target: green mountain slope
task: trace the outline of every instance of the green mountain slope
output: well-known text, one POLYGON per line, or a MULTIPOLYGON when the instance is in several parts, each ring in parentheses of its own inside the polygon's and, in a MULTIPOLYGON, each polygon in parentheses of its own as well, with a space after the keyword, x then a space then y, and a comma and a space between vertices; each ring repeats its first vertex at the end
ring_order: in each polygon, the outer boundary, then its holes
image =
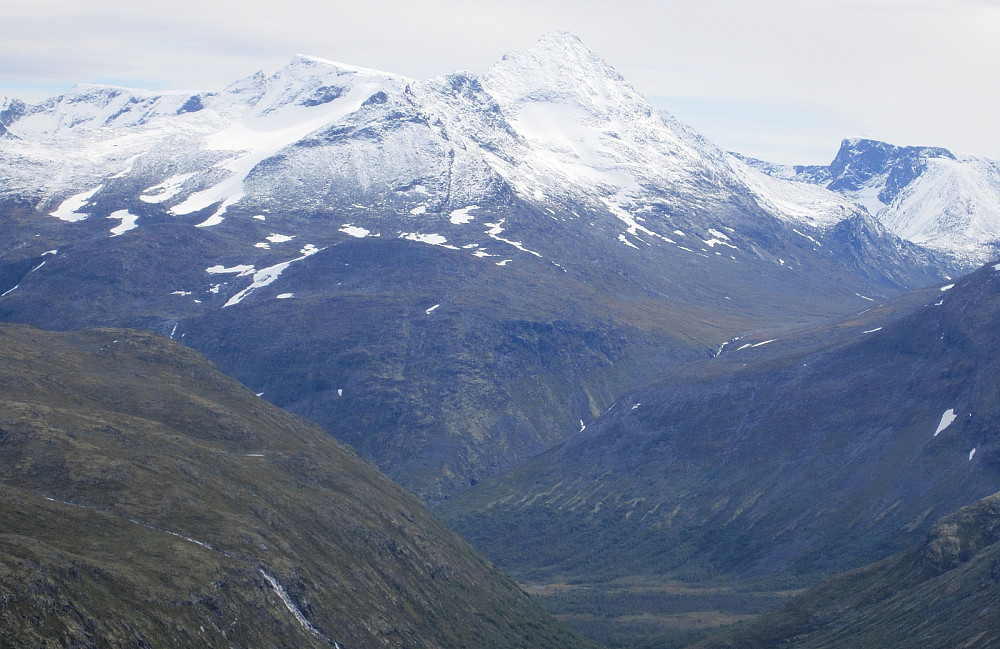
POLYGON ((413 498, 319 428, 270 405, 216 371, 195 352, 148 333, 113 329, 58 335, 5 324, 0 329, 0 623, 6 646, 203 647, 575 647, 585 645, 538 609, 516 585, 441 526, 413 498))
POLYGON ((763 649, 773 647, 793 647, 797 649, 832 649, 858 647, 948 649, 960 647, 990 648, 1000 645, 1000 493, 968 506, 938 522, 922 544, 888 559, 826 581, 758 621, 725 638, 714 638, 697 646, 701 649, 763 649))

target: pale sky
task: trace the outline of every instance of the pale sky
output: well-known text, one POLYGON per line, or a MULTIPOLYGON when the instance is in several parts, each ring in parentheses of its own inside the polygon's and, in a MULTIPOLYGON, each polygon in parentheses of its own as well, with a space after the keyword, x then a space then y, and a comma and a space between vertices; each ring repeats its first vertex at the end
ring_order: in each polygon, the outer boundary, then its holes
POLYGON ((168 0, 0 0, 0 95, 32 102, 67 91, 75 82, 103 83, 155 90, 217 90, 260 69, 269 75, 301 53, 424 79, 460 70, 483 72, 506 52, 530 47, 543 33, 559 29, 573 32, 659 108, 666 109, 722 147, 775 162, 824 164, 832 160, 843 137, 865 136, 901 145, 932 145, 1000 160, 1000 0, 607 0, 509 0, 501 2, 446 0, 168 0))

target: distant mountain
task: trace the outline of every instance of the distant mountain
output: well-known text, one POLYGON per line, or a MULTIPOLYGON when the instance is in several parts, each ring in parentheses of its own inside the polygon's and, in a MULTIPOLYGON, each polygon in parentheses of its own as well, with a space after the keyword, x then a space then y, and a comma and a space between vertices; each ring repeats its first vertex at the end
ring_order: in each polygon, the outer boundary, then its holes
POLYGON ((417 501, 320 429, 261 400, 188 349, 148 333, 111 329, 56 335, 21 326, 0 325, 0 555, 0 622, 6 647, 165 647, 589 647, 543 613, 516 585, 435 521, 417 501))
POLYGON ((609 579, 637 575, 656 575, 697 582, 719 579, 800 584, 888 556, 919 541, 936 519, 995 491, 1000 469, 996 423, 1000 415, 995 394, 1000 387, 995 335, 1000 311, 1000 266, 988 265, 952 286, 922 292, 835 325, 797 334, 756 335, 729 342, 714 360, 691 364, 620 398, 580 435, 503 475, 480 484, 441 507, 437 513, 478 548, 523 579, 609 579))
POLYGON ((916 645, 930 649, 944 649, 963 646, 987 648, 1000 646, 999 612, 996 594, 1000 584, 1000 496, 994 495, 972 504, 938 522, 921 544, 883 561, 831 579, 802 594, 777 611, 727 637, 713 639, 695 646, 701 649, 763 649, 769 647, 825 648, 872 647, 907 649, 916 645))
POLYGON ((1000 242, 1000 162, 968 155, 956 155, 944 148, 926 147, 901 147, 869 139, 846 139, 830 166, 785 166, 744 158, 752 166, 775 177, 826 187, 858 202, 897 236, 920 245, 963 259, 982 263, 998 257, 1000 242))
POLYGON ((217 92, 172 95, 86 84, 35 106, 7 100, 0 118, 0 318, 58 329, 113 325, 152 329, 197 349, 268 400, 318 422, 430 503, 437 503, 573 435, 628 389, 679 363, 711 355, 723 341, 753 331, 818 323, 962 271, 966 267, 901 240, 850 200, 824 188, 773 178, 754 170, 650 106, 620 75, 570 34, 554 32, 527 50, 507 55, 480 77, 462 73, 424 81, 299 55, 271 77, 258 73, 217 92))

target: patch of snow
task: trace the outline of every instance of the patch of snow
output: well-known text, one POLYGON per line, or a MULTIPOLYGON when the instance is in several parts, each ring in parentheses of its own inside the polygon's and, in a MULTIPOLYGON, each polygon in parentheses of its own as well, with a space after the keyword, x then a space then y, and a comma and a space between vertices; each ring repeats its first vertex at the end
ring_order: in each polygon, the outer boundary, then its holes
MULTIPOLYGON (((718 238, 707 239, 703 240, 705 244, 712 248, 717 245, 721 245, 729 247, 738 250, 738 247, 728 242, 728 237, 726 237, 725 240, 718 238)), ((710 232, 717 232, 713 230, 710 230, 710 232)))
POLYGON ((338 396, 343 396, 343 389, 339 389, 337 390, 338 396))
POLYGON ((207 268, 206 272, 210 274, 237 274, 237 276, 244 276, 255 272, 254 266, 244 264, 226 268, 221 265, 217 265, 207 268))
POLYGON ((119 236, 130 230, 135 229, 137 225, 138 216, 132 214, 126 210, 119 210, 106 217, 109 219, 118 219, 122 222, 110 230, 112 237, 119 236))
POLYGON ((513 261, 510 259, 506 259, 496 263, 497 266, 506 266, 509 262, 513 261))
POLYGON ((173 338, 176 333, 178 326, 179 323, 175 323, 169 336, 172 340, 173 338))
POLYGON ((481 257, 491 257, 495 256, 488 253, 483 250, 478 250, 472 254, 474 255, 472 256, 481 257))
POLYGON ((941 287, 940 291, 944 292, 954 288, 955 284, 951 284, 941 287))
POLYGON ((9 294, 15 290, 19 287, 19 284, 4 292, 4 293, 0 294, 0 298, 4 297, 9 294))
POLYGON ((635 249, 640 249, 630 241, 626 237, 624 233, 618 235, 618 239, 623 243, 628 246, 635 249))
POLYGON ((105 186, 102 184, 90 190, 74 195, 64 200, 50 215, 67 222, 76 222, 84 220, 88 218, 89 214, 78 212, 90 199, 105 186))
POLYGON ((294 298, 294 293, 281 293, 276 296, 276 299, 289 299, 294 298))
POLYGON ((367 237, 370 233, 370 231, 364 228, 350 224, 345 224, 338 230, 350 236, 358 238, 362 238, 367 237))
POLYGON ((282 243, 290 241, 294 238, 294 235, 284 235, 275 233, 271 233, 266 239, 268 241, 272 243, 282 243))
POLYGON ((586 428, 586 426, 581 418, 580 423, 580 428, 579 432, 583 432, 586 428))
POLYGON ((971 461, 976 453, 977 449, 978 448, 973 448, 970 452, 968 458, 969 461, 971 461))
POLYGON ((48 251, 42 253, 42 256, 51 255, 55 255, 59 254, 57 249, 48 251))
POLYGON ((635 410, 639 408, 641 405, 641 403, 635 403, 631 408, 631 410, 635 410))
POLYGON ((173 176, 161 183, 152 187, 147 188, 139 197, 143 202, 150 203, 161 203, 169 200, 181 192, 183 184, 196 174, 193 172, 184 174, 173 176))
POLYGON ((426 309, 425 313, 428 314, 432 313, 434 310, 440 307, 440 304, 436 304, 431 307, 427 309, 426 309))
POLYGON ((223 205, 212 215, 204 221, 196 225, 195 227, 203 228, 210 227, 221 224, 224 220, 222 215, 231 203, 223 203, 223 205))
POLYGON ((457 250, 460 249, 453 245, 447 244, 447 239, 442 235, 434 233, 430 234, 412 233, 400 233, 399 238, 403 238, 409 240, 444 247, 450 249, 457 250))
MULTIPOLYGON (((223 306, 224 308, 238 304, 246 297, 257 289, 267 286, 277 280, 283 271, 287 269, 291 264, 304 259, 320 251, 312 244, 308 244, 299 251, 303 256, 256 271, 251 266, 249 272, 253 272, 253 282, 246 288, 230 298, 223 306)), ((241 272, 239 276, 249 274, 246 272, 241 272)))
POLYGON ((461 225, 468 224, 474 219, 469 213, 473 210, 479 209, 478 205, 470 205, 470 206, 452 211, 449 219, 452 224, 461 225))
POLYGON ((500 237, 499 235, 504 231, 503 225, 506 219, 502 219, 496 223, 486 223, 485 225, 491 228, 484 233, 493 238, 493 239, 512 246, 523 252, 526 252, 540 258, 542 257, 542 255, 534 251, 525 248, 520 241, 514 241, 500 237))
POLYGON ((265 242, 260 242, 253 244, 256 246, 255 247, 268 250, 270 249, 270 244, 269 244, 265 242))
POLYGON ((879 327, 874 329, 868 330, 861 332, 864 334, 868 334, 877 332, 883 329, 881 328, 883 327, 879 327))
POLYGON ((178 291, 174 291, 170 294, 173 295, 188 296, 192 294, 193 293, 189 291, 185 291, 179 290, 178 291))
POLYGON ((426 205, 420 205, 412 209, 411 209, 409 213, 416 216, 425 214, 427 211, 426 205))
POLYGON ((874 302, 877 301, 869 297, 864 296, 858 293, 856 293, 856 296, 868 301, 874 302))
POLYGON ((943 414, 936 430, 933 436, 936 437, 953 423, 957 417, 954 410, 950 408, 943 413, 943 414))
POLYGON ((266 217, 263 215, 256 215, 252 217, 252 218, 256 220, 260 220, 262 221, 266 220, 266 217))
POLYGON ((818 246, 822 246, 822 244, 813 237, 807 234, 805 234, 794 228, 792 228, 792 231, 799 235, 808 239, 814 244, 818 246))
POLYGON ((639 232, 658 238, 668 243, 676 243, 675 241, 643 226, 628 212, 619 205, 606 198, 601 198, 611 213, 628 226, 627 233, 639 239, 639 232))

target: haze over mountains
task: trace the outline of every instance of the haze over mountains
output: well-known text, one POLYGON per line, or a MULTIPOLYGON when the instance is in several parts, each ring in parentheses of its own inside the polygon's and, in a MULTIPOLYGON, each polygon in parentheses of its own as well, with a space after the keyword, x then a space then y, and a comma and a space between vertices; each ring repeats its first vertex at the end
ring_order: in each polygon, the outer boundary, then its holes
POLYGON ((165 94, 85 84, 39 105, 3 100, 0 121, 0 319, 63 330, 110 326, 143 328, 192 347, 267 401, 315 421, 424 501, 479 548, 518 577, 546 582, 668 579, 723 588, 796 587, 898 552, 926 537, 936 520, 996 490, 994 335, 998 284, 993 263, 1000 226, 1000 173, 996 162, 943 150, 847 139, 829 167, 783 167, 728 154, 644 100, 616 71, 569 33, 552 33, 527 50, 509 54, 482 75, 460 73, 425 81, 300 55, 270 77, 258 72, 217 92, 165 94))

